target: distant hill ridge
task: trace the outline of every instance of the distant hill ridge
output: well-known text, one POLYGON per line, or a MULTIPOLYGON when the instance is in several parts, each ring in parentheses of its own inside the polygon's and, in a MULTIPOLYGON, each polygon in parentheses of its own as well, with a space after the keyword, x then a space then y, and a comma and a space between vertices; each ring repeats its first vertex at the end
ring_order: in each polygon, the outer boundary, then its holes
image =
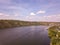
POLYGON ((35 25, 33 26, 40 25, 48 26, 51 25, 59 25, 60 27, 60 22, 32 22, 26 21, 14 20, 0 20, 0 30, 2 28, 6 28, 15 27, 28 26, 35 25))

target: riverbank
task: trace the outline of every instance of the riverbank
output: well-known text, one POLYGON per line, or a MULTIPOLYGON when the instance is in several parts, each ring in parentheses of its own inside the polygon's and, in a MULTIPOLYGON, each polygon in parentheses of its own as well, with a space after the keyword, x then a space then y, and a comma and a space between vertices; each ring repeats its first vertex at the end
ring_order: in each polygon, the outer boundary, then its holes
POLYGON ((56 25, 60 25, 60 22, 32 22, 26 21, 14 20, 0 20, 0 29, 10 28, 14 27, 18 27, 27 26, 38 26, 42 25, 43 26, 56 25))
POLYGON ((25 21, 13 20, 0 20, 0 29, 10 28, 17 27, 28 26, 33 26, 42 25, 38 22, 31 22, 25 21))
POLYGON ((50 45, 60 45, 60 27, 58 26, 53 26, 49 28, 48 31, 48 35, 50 39, 50 45))

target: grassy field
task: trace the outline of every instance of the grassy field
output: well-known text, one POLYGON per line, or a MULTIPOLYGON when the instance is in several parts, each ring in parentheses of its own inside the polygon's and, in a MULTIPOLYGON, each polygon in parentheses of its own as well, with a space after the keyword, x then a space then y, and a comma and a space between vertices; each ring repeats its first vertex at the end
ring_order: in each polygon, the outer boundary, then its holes
POLYGON ((60 45, 60 26, 53 26, 49 28, 48 31, 48 35, 50 39, 50 45, 60 45))

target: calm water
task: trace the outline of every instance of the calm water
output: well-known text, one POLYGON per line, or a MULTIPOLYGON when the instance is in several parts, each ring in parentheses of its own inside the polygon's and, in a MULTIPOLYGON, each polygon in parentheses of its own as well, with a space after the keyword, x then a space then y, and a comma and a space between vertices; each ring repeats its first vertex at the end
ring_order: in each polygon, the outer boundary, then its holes
POLYGON ((0 45, 49 45, 50 41, 48 37, 48 33, 46 29, 48 27, 46 26, 27 26, 29 27, 24 27, 12 28, 1 30, 0 31, 0 45))

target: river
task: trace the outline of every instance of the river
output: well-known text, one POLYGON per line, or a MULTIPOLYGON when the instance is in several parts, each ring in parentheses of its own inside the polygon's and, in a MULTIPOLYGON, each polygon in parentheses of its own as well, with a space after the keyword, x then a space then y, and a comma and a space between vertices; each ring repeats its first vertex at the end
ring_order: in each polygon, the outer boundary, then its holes
POLYGON ((4 29, 0 29, 0 45, 49 45, 50 43, 50 41, 48 35, 48 30, 46 30, 47 26, 27 26, 25 27, 20 27, 12 28, 4 29))

